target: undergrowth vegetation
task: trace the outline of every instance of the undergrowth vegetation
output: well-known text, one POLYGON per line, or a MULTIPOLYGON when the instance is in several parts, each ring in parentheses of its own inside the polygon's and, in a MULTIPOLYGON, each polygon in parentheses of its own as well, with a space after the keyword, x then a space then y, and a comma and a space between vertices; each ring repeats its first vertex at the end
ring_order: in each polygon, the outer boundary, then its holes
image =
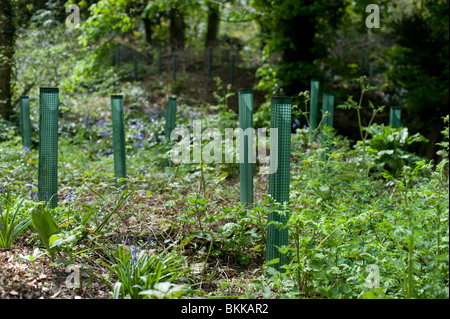
MULTIPOLYGON (((37 126, 34 131, 32 151, 23 150, 18 128, 11 123, 0 122, 0 247, 9 248, 21 238, 23 243, 37 249, 33 255, 20 257, 23 262, 33 262, 38 258, 50 258, 54 267, 77 267, 91 277, 102 281, 110 290, 112 298, 178 298, 199 297, 284 298, 449 298, 449 236, 448 128, 443 132, 441 161, 437 163, 420 158, 409 151, 409 144, 426 141, 420 134, 410 135, 407 129, 374 124, 360 128, 362 140, 354 143, 336 134, 325 143, 310 140, 308 128, 295 128, 292 135, 291 178, 291 199, 289 205, 279 206, 267 195, 268 175, 255 174, 255 204, 249 208, 239 204, 238 164, 182 164, 164 167, 167 149, 164 137, 164 107, 162 102, 145 103, 151 99, 136 82, 133 89, 126 82, 121 88, 126 99, 125 125, 128 178, 124 187, 118 189, 114 182, 110 115, 106 98, 97 96, 72 102, 101 106, 89 115, 63 104, 59 126, 59 207, 51 209, 37 199, 37 169, 38 165, 37 126), (285 212, 289 217, 287 225, 275 225, 289 228, 289 245, 279 248, 289 261, 279 272, 265 263, 267 215, 273 209, 285 212), (103 266, 103 274, 93 269, 93 265, 103 266)), ((232 93, 218 81, 217 104, 213 108, 215 115, 205 111, 209 106, 178 105, 177 126, 189 127, 196 118, 206 127, 223 128, 237 123, 237 117, 226 105, 232 93)), ((359 107, 349 99, 343 108, 359 107)), ((37 121, 37 111, 33 105, 32 120, 37 121)), ((361 80, 363 92, 368 89, 361 80)), ((375 113, 383 109, 373 107, 375 113)))

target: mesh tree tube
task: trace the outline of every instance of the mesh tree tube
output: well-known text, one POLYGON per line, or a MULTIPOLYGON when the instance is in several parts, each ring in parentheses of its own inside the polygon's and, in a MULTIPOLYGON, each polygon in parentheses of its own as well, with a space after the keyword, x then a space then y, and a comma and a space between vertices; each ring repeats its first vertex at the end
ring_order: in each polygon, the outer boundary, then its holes
POLYGON ((324 125, 329 126, 327 127, 333 128, 334 120, 334 95, 331 93, 324 93, 323 96, 323 100, 322 109, 324 114, 328 111, 329 115, 325 117, 323 121, 324 125))
MULTIPOLYGON (((176 117, 177 99, 174 97, 170 97, 167 104, 166 111, 166 115, 165 134, 167 149, 168 152, 169 148, 170 138, 171 132, 175 129, 176 123, 176 117)), ((166 158, 165 163, 166 167, 170 166, 170 162, 166 158)))
POLYGON ((329 156, 327 156, 331 153, 332 149, 330 142, 332 134, 333 133, 329 130, 333 128, 334 122, 334 95, 331 93, 324 93, 323 95, 322 110, 324 117, 322 124, 324 128, 321 135, 322 137, 322 141, 327 147, 327 152, 328 154, 324 154, 324 160, 328 160, 329 156))
POLYGON ((390 124, 392 128, 398 128, 402 126, 404 126, 403 125, 401 121, 401 107, 399 106, 391 106, 390 109, 390 124))
MULTIPOLYGON (((126 164, 125 141, 124 123, 123 114, 123 95, 112 95, 111 98, 112 122, 113 136, 113 144, 114 166, 114 172, 116 181, 121 178, 126 178, 126 164)), ((125 183, 118 183, 119 187, 125 183)))
POLYGON ((313 132, 317 129, 318 121, 318 106, 319 94, 320 82, 316 80, 311 80, 310 99, 309 123, 310 127, 310 141, 313 141, 315 139, 315 135, 313 132))
POLYGON ((31 133, 30 114, 29 101, 29 97, 25 95, 21 96, 19 101, 20 105, 21 127, 22 143, 23 147, 28 149, 29 151, 31 148, 31 133))
POLYGON ((58 118, 59 96, 59 88, 40 88, 39 130, 39 155, 38 178, 38 186, 39 200, 44 201, 50 201, 49 206, 54 209, 57 205, 58 159, 58 118))
POLYGON ((249 128, 253 129, 253 89, 242 89, 238 91, 239 101, 239 125, 242 130, 240 133, 240 187, 240 198, 241 204, 245 204, 247 206, 253 204, 253 164, 254 160, 253 155, 253 136, 249 139, 248 135, 243 133, 249 128))
MULTIPOLYGON (((271 129, 278 129, 277 140, 277 151, 275 155, 271 146, 270 166, 277 165, 275 170, 272 166, 270 171, 275 173, 269 175, 269 193, 278 204, 289 204, 290 180, 290 163, 291 141, 291 123, 292 101, 291 97, 273 97, 271 101, 271 129)), ((266 261, 270 261, 279 258, 281 262, 271 265, 278 270, 281 266, 287 263, 287 259, 285 255, 280 253, 276 246, 280 247, 288 244, 288 232, 287 228, 281 229, 274 224, 270 224, 272 221, 286 224, 289 217, 287 212, 282 212, 278 209, 270 212, 268 217, 267 236, 266 261)))

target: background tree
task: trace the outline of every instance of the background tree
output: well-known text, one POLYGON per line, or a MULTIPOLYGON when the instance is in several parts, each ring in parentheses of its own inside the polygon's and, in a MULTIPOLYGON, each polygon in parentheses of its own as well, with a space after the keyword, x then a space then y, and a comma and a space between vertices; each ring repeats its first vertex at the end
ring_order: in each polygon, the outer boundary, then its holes
POLYGON ((394 102, 405 107, 405 122, 415 132, 419 131, 430 139, 426 152, 427 157, 432 157, 436 152, 435 144, 440 138, 440 133, 443 129, 443 122, 441 118, 448 114, 449 98, 449 12, 448 1, 442 0, 435 0, 431 1, 422 1, 413 6, 411 12, 403 12, 398 20, 392 22, 392 31, 389 35, 396 43, 389 49, 390 67, 386 74, 388 80, 385 90, 394 96, 394 102))
POLYGON ((208 15, 207 26, 207 30, 205 38, 205 46, 206 48, 213 47, 215 46, 217 39, 217 35, 219 30, 220 20, 219 21, 220 15, 220 8, 218 3, 207 1, 208 15))
POLYGON ((288 95, 295 95, 301 90, 307 87, 310 79, 314 77, 318 77, 321 73, 318 67, 314 62, 327 56, 327 47, 333 44, 331 40, 322 36, 325 31, 336 28, 345 11, 346 0, 327 1, 299 0, 283 0, 276 3, 268 0, 252 0, 252 6, 262 14, 257 15, 257 19, 265 45, 263 51, 267 58, 271 57, 275 63, 266 63, 257 73, 261 77, 260 88, 273 90, 288 95))
POLYGON ((14 50, 14 39, 15 29, 13 15, 13 8, 11 0, 0 0, 0 115, 5 118, 9 118, 12 111, 11 98, 11 85, 12 61, 14 50))

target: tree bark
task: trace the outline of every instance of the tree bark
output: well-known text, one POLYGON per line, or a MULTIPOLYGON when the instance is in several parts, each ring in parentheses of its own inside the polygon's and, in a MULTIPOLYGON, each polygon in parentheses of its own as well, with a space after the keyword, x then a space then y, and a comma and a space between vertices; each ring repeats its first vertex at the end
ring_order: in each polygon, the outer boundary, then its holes
POLYGON ((144 18, 143 20, 144 24, 145 32, 146 41, 148 44, 152 44, 152 23, 150 19, 148 18, 144 18))
POLYGON ((172 8, 170 11, 170 46, 172 51, 176 51, 184 49, 185 45, 185 37, 184 30, 185 32, 184 16, 182 12, 177 8, 172 8))
POLYGON ((1 0, 0 3, 0 115, 5 118, 9 118, 12 111, 11 98, 11 88, 10 90, 11 81, 13 48, 14 40, 14 35, 13 10, 11 0, 1 0))
POLYGON ((205 47, 207 48, 211 48, 215 46, 217 38, 217 35, 219 27, 219 15, 220 13, 219 8, 217 4, 209 3, 208 6, 208 18, 207 31, 205 41, 205 47))

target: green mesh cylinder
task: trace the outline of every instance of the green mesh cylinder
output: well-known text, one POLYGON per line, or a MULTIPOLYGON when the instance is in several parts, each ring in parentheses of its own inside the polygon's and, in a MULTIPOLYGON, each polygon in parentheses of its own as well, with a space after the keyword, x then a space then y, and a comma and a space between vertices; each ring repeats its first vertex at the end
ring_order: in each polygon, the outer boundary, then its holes
POLYGON ((401 107, 399 106, 391 106, 390 109, 390 124, 392 128, 398 128, 403 126, 402 122, 401 121, 401 107))
POLYGON ((208 59, 207 70, 207 74, 208 78, 211 78, 212 62, 212 48, 209 48, 208 53, 208 59))
POLYGON ((330 114, 324 118, 323 123, 325 125, 331 128, 333 128, 334 120, 334 95, 331 93, 324 93, 323 96, 323 100, 322 109, 324 116, 327 111, 330 114))
MULTIPOLYGON (((170 136, 172 131, 175 129, 176 123, 176 117, 177 99, 174 97, 170 97, 166 108, 166 115, 165 134, 167 149, 168 152, 169 150, 170 136)), ((168 167, 171 165, 169 160, 165 159, 165 166, 168 167)))
MULTIPOLYGON (((278 129, 277 140, 276 155, 271 145, 270 164, 272 174, 269 175, 269 193, 276 202, 280 204, 289 203, 290 183, 290 163, 291 141, 291 123, 292 99, 288 97, 273 97, 271 101, 271 133, 274 128, 278 129)), ((280 253, 276 246, 280 247, 288 244, 288 232, 287 228, 280 229, 273 224, 268 224, 267 229, 267 238, 266 261, 270 261, 279 258, 280 262, 273 265, 273 267, 279 270, 281 266, 286 264, 287 260, 286 256, 280 253)), ((289 217, 287 213, 283 214, 277 210, 269 213, 268 219, 268 223, 274 221, 286 224, 289 217)))
POLYGON ((234 80, 235 64, 235 55, 232 55, 231 57, 230 74, 230 79, 229 83, 232 85, 234 85, 234 80))
MULTIPOLYGON (((126 178, 126 164, 125 141, 124 123, 123 108, 123 95, 112 95, 111 98, 112 123, 113 135, 113 144, 114 166, 114 173, 116 181, 121 178, 126 178)), ((125 183, 118 183, 119 187, 125 183)))
POLYGON ((176 81, 176 71, 177 63, 176 61, 177 57, 178 56, 174 55, 172 57, 172 77, 173 81, 176 81))
POLYGON ((332 132, 328 129, 332 129, 334 124, 334 95, 331 93, 324 93, 323 95, 322 110, 324 118, 322 124, 323 128, 321 136, 322 142, 326 147, 327 150, 323 157, 327 161, 332 150, 330 141, 332 140, 332 132))
POLYGON ((158 52, 157 60, 158 74, 161 75, 162 73, 162 51, 159 47, 158 52))
POLYGON ((58 161, 58 118, 59 96, 59 88, 40 88, 39 130, 39 155, 38 178, 38 186, 39 200, 44 201, 50 201, 49 206, 54 209, 57 205, 58 161))
POLYGON ((254 160, 253 155, 253 136, 250 136, 250 140, 248 134, 244 134, 248 128, 253 129, 253 89, 242 89, 238 91, 239 101, 239 124, 242 131, 240 135, 240 198, 241 204, 245 204, 247 206, 253 205, 253 164, 254 160))
POLYGON ((29 150, 31 149, 31 132, 30 115, 29 100, 29 96, 24 95, 20 97, 20 110, 21 126, 20 126, 22 138, 22 143, 23 147, 29 150))
POLYGON ((317 128, 318 124, 318 115, 319 111, 318 108, 319 94, 320 82, 317 80, 311 80, 310 97, 310 109, 309 114, 310 136, 310 141, 312 141, 316 138, 314 133, 317 128))

